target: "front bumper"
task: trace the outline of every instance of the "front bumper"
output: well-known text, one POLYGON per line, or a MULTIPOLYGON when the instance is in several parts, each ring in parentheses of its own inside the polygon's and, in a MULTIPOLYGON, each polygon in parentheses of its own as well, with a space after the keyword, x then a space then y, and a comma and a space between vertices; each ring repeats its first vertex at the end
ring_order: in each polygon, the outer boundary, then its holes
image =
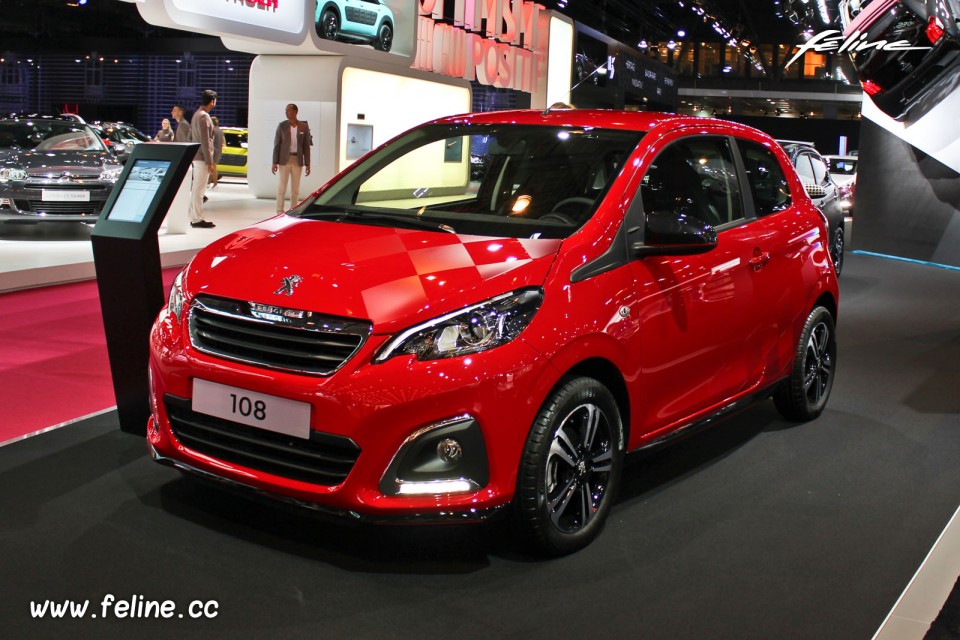
POLYGON ((26 223, 53 222, 96 222, 113 187, 112 184, 90 179, 65 181, 57 180, 31 180, 20 182, 13 182, 0 186, 0 221, 26 223))
MULTIPOLYGON (((370 364, 375 352, 389 336, 372 336, 338 372, 326 377, 267 370, 199 352, 189 344, 185 328, 164 310, 151 335, 151 369, 154 418, 148 428, 148 443, 154 460, 328 515, 354 520, 396 522, 442 522, 486 519, 512 500, 522 448, 540 404, 556 377, 550 364, 521 339, 481 354, 422 363, 411 356, 395 357, 382 364, 370 364), (232 461, 201 447, 191 447, 171 428, 170 402, 191 402, 194 378, 305 402, 311 404, 311 440, 341 440, 357 447, 355 460, 340 477, 327 484, 285 472, 282 468, 234 457, 232 461), (403 493, 391 473, 396 472, 398 456, 411 447, 411 436, 420 437, 464 415, 476 422, 480 439, 459 438, 468 452, 483 451, 486 475, 477 471, 473 462, 467 475, 474 484, 445 493, 403 493)), ((241 438, 246 427, 236 425, 241 438)), ((218 429, 230 428, 225 420, 218 429)))
POLYGON ((175 468, 191 476, 250 498, 270 503, 288 506, 307 511, 321 518, 339 522, 377 524, 445 524, 486 521, 502 515, 506 505, 496 506, 484 509, 471 509, 459 511, 440 511, 429 513, 392 516, 362 514, 352 510, 336 509, 312 502, 302 501, 279 493, 265 491, 257 487, 220 476, 175 459, 162 456, 152 445, 148 444, 148 451, 152 459, 162 465, 175 468))

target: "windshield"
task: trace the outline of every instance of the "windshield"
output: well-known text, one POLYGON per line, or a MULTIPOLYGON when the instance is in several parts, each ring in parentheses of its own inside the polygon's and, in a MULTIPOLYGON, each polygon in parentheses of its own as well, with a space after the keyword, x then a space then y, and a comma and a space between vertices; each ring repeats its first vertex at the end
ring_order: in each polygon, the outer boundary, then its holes
POLYGON ((297 216, 376 224, 390 224, 476 235, 523 238, 566 238, 589 220, 644 133, 640 132, 571 127, 496 124, 492 125, 431 125, 414 130, 352 167, 346 175, 315 199, 306 201, 290 213, 297 216))
POLYGON ((51 151, 106 151, 105 147, 99 136, 85 125, 78 122, 49 120, 0 121, 0 148, 18 148, 24 150, 51 151))
POLYGON ((224 130, 224 138, 226 146, 230 147, 245 148, 247 147, 247 132, 239 132, 224 130))
POLYGON ((839 175, 854 175, 856 172, 857 160, 848 158, 830 158, 830 169, 831 173, 839 175))

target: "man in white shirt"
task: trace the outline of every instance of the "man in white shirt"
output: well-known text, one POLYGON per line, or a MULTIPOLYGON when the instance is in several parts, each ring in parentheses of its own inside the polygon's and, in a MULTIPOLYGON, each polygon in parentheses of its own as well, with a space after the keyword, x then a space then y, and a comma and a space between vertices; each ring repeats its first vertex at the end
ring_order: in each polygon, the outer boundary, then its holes
POLYGON ((200 145, 193 162, 193 181, 191 189, 191 200, 189 210, 189 215, 192 228, 214 228, 215 224, 203 218, 203 200, 208 181, 212 177, 216 183, 216 168, 214 144, 214 127, 209 112, 216 106, 217 92, 210 90, 205 90, 201 96, 201 104, 195 113, 191 123, 192 140, 200 145))
POLYGON ((276 204, 277 212, 281 213, 286 210, 284 204, 288 181, 291 189, 291 208, 300 202, 299 191, 301 175, 301 167, 305 167, 305 175, 310 176, 310 149, 312 138, 307 121, 298 121, 298 107, 294 104, 287 104, 285 111, 287 119, 279 124, 276 131, 273 152, 272 173, 276 175, 279 168, 280 174, 276 204))

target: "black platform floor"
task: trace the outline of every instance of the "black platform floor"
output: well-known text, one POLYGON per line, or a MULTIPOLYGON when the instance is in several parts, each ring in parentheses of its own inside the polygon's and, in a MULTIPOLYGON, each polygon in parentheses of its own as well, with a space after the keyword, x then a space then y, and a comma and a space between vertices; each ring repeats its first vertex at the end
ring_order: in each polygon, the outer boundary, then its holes
POLYGON ((508 638, 629 637, 648 639, 866 639, 874 634, 960 502, 960 273, 850 254, 842 281, 838 378, 828 410, 816 422, 794 426, 779 419, 769 400, 675 447, 630 462, 619 501, 601 538, 586 550, 558 561, 535 561, 524 556, 503 525, 480 527, 390 528, 336 526, 193 484, 148 460, 141 440, 117 431, 113 413, 0 448, 0 635, 11 638, 69 637, 410 638, 504 637, 508 638), (100 605, 104 595, 174 601, 183 613, 192 600, 219 602, 216 619, 102 619, 100 605), (47 600, 91 600, 85 620, 32 620, 29 603, 47 600))

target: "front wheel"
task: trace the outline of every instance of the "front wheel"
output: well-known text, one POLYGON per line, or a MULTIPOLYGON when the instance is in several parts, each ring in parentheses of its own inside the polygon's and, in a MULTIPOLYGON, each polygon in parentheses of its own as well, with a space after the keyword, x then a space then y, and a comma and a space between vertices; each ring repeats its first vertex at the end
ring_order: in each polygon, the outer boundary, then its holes
POLYGON ((339 33, 339 17, 335 10, 327 9, 322 15, 319 25, 319 35, 324 39, 335 40, 339 33))
POLYGON ((800 421, 807 421, 818 417, 825 407, 834 383, 837 350, 834 319, 825 307, 816 307, 808 316, 796 348, 794 364, 790 377, 781 383, 774 393, 775 406, 785 419, 800 421))
POLYGON ((569 378, 548 398, 533 424, 525 446, 519 470, 515 512, 520 533, 536 552, 552 556, 569 554, 586 546, 598 536, 612 507, 622 470, 624 445, 622 420, 615 399, 604 385, 591 377, 569 378))

